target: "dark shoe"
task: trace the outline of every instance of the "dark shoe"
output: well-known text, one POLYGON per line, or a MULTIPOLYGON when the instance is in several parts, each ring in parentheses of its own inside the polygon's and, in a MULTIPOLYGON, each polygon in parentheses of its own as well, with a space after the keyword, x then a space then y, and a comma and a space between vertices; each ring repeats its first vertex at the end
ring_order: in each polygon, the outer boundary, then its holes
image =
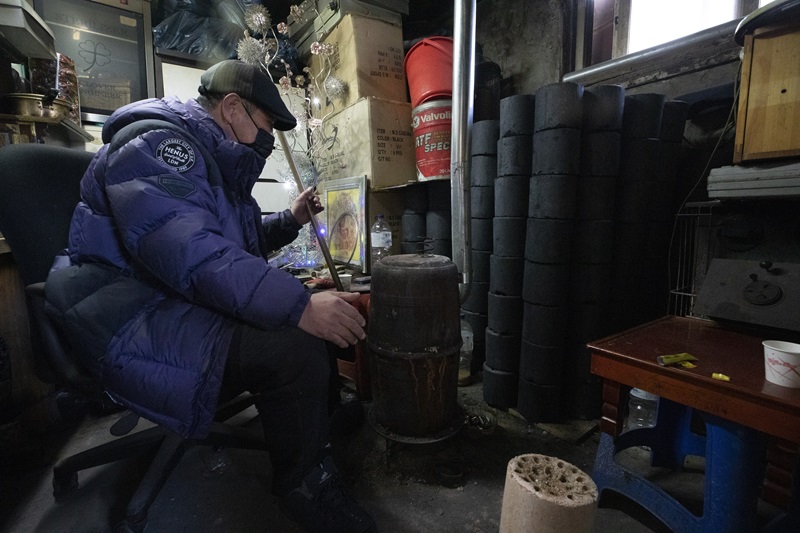
POLYGON ((329 433, 331 438, 334 439, 350 435, 357 431, 363 423, 364 419, 364 408, 360 401, 356 398, 337 404, 331 412, 329 419, 329 433))
POLYGON ((329 456, 306 476, 301 486, 289 493, 282 501, 282 506, 286 515, 309 532, 318 533, 373 533, 378 530, 372 518, 352 497, 344 486, 333 460, 329 456))

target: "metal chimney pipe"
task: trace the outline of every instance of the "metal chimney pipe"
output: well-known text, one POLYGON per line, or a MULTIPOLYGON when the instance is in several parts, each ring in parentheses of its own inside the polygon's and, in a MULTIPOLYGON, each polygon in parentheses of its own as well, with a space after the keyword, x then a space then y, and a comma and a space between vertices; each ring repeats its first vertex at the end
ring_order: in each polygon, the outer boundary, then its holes
POLYGON ((473 107, 475 55, 476 0, 454 0, 454 40, 451 145, 451 176, 452 242, 453 260, 462 276, 462 284, 460 288, 461 301, 465 301, 469 293, 472 274, 470 221, 471 217, 470 200, 470 145, 473 116, 473 107))

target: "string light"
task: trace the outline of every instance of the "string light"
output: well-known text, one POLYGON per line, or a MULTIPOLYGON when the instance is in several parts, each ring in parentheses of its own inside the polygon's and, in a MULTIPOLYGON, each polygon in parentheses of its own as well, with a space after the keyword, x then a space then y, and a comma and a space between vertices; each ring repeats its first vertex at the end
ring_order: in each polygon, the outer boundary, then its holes
MULTIPOLYGON (((345 100, 349 90, 348 84, 332 74, 331 56, 335 53, 336 44, 316 41, 310 45, 310 52, 319 59, 318 71, 314 72, 308 67, 303 68, 303 74, 295 75, 286 60, 279 58, 280 50, 278 36, 272 26, 272 20, 269 10, 262 5, 252 4, 245 11, 245 22, 248 28, 237 45, 237 55, 240 60, 260 67, 275 81, 270 68, 284 70, 278 81, 279 91, 288 96, 293 86, 305 90, 306 96, 301 106, 291 105, 290 110, 297 120, 297 127, 286 136, 295 146, 299 139, 306 139, 309 143, 306 152, 291 151, 304 188, 317 185, 318 176, 312 161, 312 154, 320 154, 329 138, 324 133, 325 118, 338 111, 337 107, 345 100), (323 101, 327 104, 326 113, 320 117, 323 101)), ((323 263, 323 258, 313 231, 307 225, 301 231, 296 240, 286 248, 289 265, 297 267, 313 267, 323 263)), ((278 171, 292 202, 299 195, 293 176, 286 165, 278 171)), ((294 23, 301 24, 306 21, 307 16, 320 16, 315 7, 309 14, 301 6, 293 5, 289 11, 294 23)), ((289 25, 284 21, 276 25, 277 32, 286 38, 289 33, 289 25)), ((321 236, 327 234, 326 228, 320 227, 321 236)))

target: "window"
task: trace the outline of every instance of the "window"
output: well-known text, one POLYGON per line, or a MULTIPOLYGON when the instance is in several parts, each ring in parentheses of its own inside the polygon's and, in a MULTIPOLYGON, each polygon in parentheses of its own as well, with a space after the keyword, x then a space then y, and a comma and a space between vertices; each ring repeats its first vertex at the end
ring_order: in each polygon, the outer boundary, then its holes
POLYGON ((631 53, 662 44, 732 20, 736 17, 736 9, 737 0, 672 0, 668 2, 661 2, 650 0, 631 0, 627 53, 631 53))
POLYGON ((575 65, 580 68, 656 46, 745 16, 772 0, 582 0, 584 17, 583 22, 584 34, 583 64, 575 65))

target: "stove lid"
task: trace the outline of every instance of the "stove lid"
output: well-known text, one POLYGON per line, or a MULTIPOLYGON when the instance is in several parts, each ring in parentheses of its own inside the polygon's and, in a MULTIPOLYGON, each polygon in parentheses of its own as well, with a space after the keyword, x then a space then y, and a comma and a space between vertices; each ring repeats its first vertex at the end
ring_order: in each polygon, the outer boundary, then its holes
POLYGON ((693 314, 717 319, 721 319, 755 325, 800 332, 800 264, 716 258, 712 260, 694 304, 693 314))

